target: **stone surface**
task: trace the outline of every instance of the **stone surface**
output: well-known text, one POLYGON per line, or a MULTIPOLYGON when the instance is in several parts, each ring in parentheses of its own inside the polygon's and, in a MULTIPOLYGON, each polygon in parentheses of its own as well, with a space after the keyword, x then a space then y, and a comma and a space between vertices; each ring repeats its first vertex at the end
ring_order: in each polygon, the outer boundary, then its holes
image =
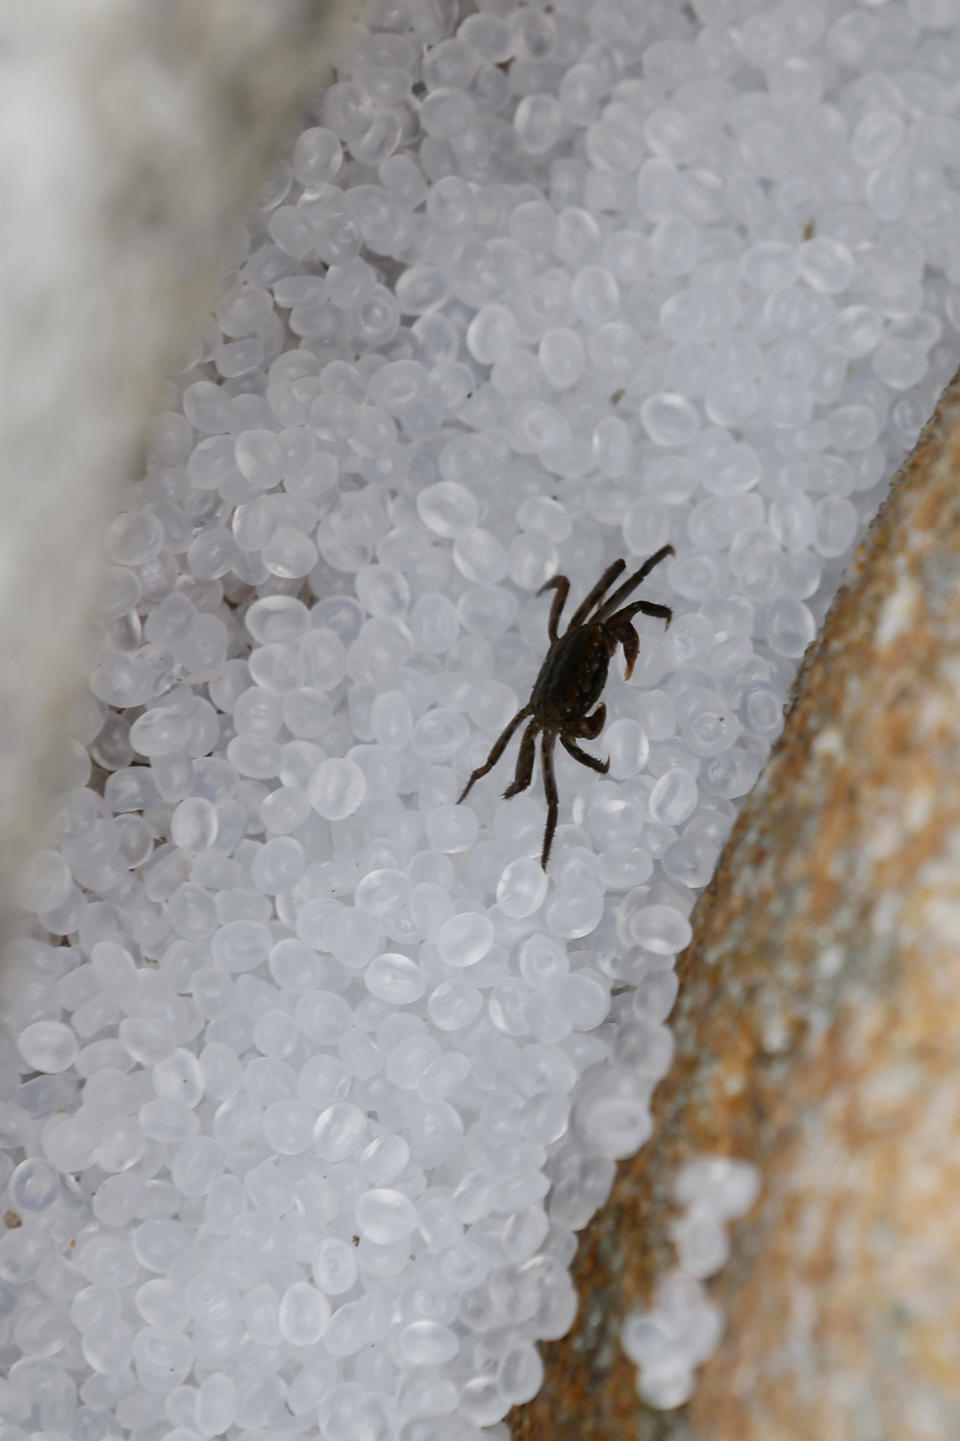
POLYGON ((660 1441, 858 1441, 898 1437, 949 1438, 960 1434, 960 1215, 956 1203, 960 1143, 960 393, 955 378, 864 542, 799 677, 786 729, 729 842, 714 882, 700 902, 673 1018, 678 1058, 657 1096, 655 1137, 634 1160, 622 1164, 611 1200, 584 1234, 574 1269, 582 1305, 573 1334, 545 1349, 547 1379, 540 1396, 511 1416, 514 1441, 611 1441, 628 1436, 660 1441), (726 1339, 703 1371, 693 1402, 673 1413, 655 1413, 636 1399, 634 1370, 618 1343, 625 1312, 648 1302, 654 1279, 672 1262, 670 1186, 678 1165, 704 1151, 744 1157, 761 1167, 764 1187, 751 1215, 735 1228, 734 1258, 709 1289, 729 1314, 726 1339))
POLYGON ((300 112, 307 92, 323 82, 330 16, 347 12, 351 0, 164 0, 104 0, 78 6, 70 0, 6 7, 0 22, 0 185, 5 200, 0 244, 0 312, 3 316, 0 441, 4 462, 0 478, 0 621, 4 630, 0 685, 0 926, 23 859, 36 845, 64 748, 63 718, 89 668, 91 621, 102 576, 103 529, 120 504, 121 487, 138 473, 146 423, 163 403, 162 386, 202 316, 233 235, 300 112))

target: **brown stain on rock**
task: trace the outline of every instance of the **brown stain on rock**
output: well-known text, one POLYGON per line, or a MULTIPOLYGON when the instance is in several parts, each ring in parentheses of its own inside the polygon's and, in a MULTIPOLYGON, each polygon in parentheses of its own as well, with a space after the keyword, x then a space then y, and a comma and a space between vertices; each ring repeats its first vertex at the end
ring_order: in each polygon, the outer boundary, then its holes
POLYGON ((715 877, 696 909, 693 942, 679 962, 680 996, 670 1023, 678 1046, 674 1066, 656 1094, 654 1138, 636 1157, 620 1165, 611 1199, 583 1234, 573 1270, 582 1305, 572 1334, 543 1348, 547 1378, 538 1398, 510 1414, 513 1441, 901 1441, 960 1437, 960 737, 960 379, 955 379, 899 475, 800 671, 785 732, 737 823, 715 877), (753 1211, 736 1229, 732 1261, 709 1286, 729 1318, 725 1339, 702 1373, 691 1405, 666 1414, 647 1408, 636 1396, 634 1369, 619 1345, 619 1327, 630 1308, 647 1305, 656 1277, 673 1262, 670 1188, 678 1166, 704 1151, 752 1159, 762 1170, 763 1190, 753 1211))

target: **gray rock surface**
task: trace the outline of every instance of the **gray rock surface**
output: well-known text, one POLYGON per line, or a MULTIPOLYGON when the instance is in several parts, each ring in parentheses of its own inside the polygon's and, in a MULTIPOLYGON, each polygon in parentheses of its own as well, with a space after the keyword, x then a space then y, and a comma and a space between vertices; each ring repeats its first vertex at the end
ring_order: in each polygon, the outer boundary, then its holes
POLYGON ((0 624, 0 929, 24 859, 37 843, 63 751, 64 721, 90 663, 96 633, 92 623, 103 569, 102 537, 125 483, 136 480, 147 422, 158 406, 163 381, 200 321, 219 266, 244 213, 310 92, 323 82, 333 14, 345 15, 347 0, 95 0, 37 0, 5 7, 0 20, 0 184, 4 216, 0 232, 0 454, 0 624))

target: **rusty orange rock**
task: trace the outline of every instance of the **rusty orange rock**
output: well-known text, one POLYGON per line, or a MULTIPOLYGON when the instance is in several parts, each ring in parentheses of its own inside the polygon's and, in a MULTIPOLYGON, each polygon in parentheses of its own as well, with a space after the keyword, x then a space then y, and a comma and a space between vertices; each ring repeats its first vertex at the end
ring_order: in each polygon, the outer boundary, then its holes
POLYGON ((636 1158, 621 1165, 611 1200, 583 1235, 574 1270, 582 1304, 572 1335, 545 1348, 547 1380, 538 1398, 510 1415, 514 1441, 681 1441, 850 1441, 960 1437, 960 771, 960 376, 951 383, 859 552, 800 674, 785 731, 727 845, 714 881, 697 907, 693 941, 680 961, 681 991, 672 1021, 677 1059, 656 1097, 655 1136, 636 1158), (636 1397, 634 1370, 618 1343, 626 1311, 648 1303, 655 1277, 672 1264, 670 1187, 678 1165, 705 1151, 743 1157, 761 1167, 764 1188, 752 1213, 736 1227, 733 1259, 709 1288, 729 1316, 725 1341, 703 1370, 692 1403, 672 1413, 654 1413, 636 1397))

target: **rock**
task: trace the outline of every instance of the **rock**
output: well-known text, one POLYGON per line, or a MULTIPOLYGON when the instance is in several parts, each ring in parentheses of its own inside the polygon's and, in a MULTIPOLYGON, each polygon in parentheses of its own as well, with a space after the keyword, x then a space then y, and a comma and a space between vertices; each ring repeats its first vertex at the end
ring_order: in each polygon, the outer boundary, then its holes
POLYGON ((545 1350, 547 1380, 539 1397, 510 1416, 514 1441, 618 1441, 627 1436, 660 1441, 841 1441, 906 1436, 946 1438, 960 1434, 960 1216, 956 1201, 960 1111, 960 376, 952 382, 859 552, 799 676, 786 728, 727 845, 717 875, 696 909, 693 941, 681 960, 681 991, 672 1019, 678 1057, 657 1096, 655 1136, 636 1158, 621 1165, 611 1200, 583 1235, 574 1269, 582 1304, 574 1332, 545 1350), (656 1276, 672 1263, 670 1187, 679 1164, 705 1152, 742 1157, 760 1166, 764 1185, 752 1213, 736 1227, 733 1259, 709 1288, 729 1318, 724 1342, 703 1370, 692 1403, 673 1412, 654 1412, 637 1400, 634 1369, 618 1343, 626 1311, 647 1304, 656 1276))
POLYGON ((67 717, 91 664, 93 620, 104 569, 103 532, 122 503, 122 486, 140 477, 146 422, 164 406, 162 387, 188 340, 200 329, 216 275, 236 241, 239 225, 311 91, 323 83, 330 17, 344 14, 351 0, 184 0, 101 0, 91 7, 63 0, 8 7, 0 23, 0 185, 5 200, 0 265, 3 379, 0 389, 0 509, 0 619, 3 629, 0 681, 0 928, 11 903, 23 859, 36 847, 64 758, 67 717))

